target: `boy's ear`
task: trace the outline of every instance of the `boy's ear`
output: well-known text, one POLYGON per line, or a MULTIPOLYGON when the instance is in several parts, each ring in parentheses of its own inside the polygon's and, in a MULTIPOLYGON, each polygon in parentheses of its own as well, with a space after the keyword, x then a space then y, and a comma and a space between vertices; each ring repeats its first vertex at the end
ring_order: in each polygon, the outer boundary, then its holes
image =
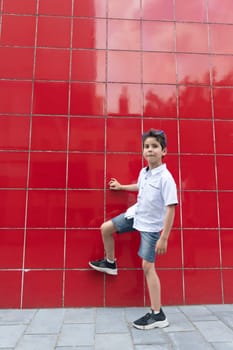
POLYGON ((167 153, 167 148, 166 146, 163 150, 163 155, 164 157, 167 153))

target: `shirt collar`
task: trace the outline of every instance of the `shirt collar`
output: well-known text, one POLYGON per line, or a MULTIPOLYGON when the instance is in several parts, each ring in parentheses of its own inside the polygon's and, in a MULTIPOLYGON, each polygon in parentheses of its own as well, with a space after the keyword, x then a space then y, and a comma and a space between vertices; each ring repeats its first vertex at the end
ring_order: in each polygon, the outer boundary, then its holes
POLYGON ((166 170, 166 164, 161 164, 161 165, 157 167, 152 169, 151 171, 148 166, 145 168, 146 173, 147 172, 151 172, 152 175, 158 174, 164 170, 165 168, 166 170))

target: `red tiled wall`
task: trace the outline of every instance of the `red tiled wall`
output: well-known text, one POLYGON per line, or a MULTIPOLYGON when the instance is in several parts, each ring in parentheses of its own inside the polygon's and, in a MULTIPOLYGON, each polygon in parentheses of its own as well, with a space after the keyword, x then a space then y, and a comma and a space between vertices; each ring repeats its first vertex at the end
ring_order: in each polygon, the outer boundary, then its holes
POLYGON ((124 183, 134 182, 142 165, 141 146, 141 132, 151 127, 164 129, 168 136, 168 153, 166 161, 177 182, 180 199, 167 255, 158 258, 157 268, 162 282, 163 304, 233 303, 233 221, 232 217, 233 95, 233 0, 1 0, 0 99, 0 307, 139 306, 148 304, 148 297, 137 252, 139 241, 138 233, 116 237, 116 249, 120 273, 117 278, 96 273, 88 267, 88 260, 102 257, 103 251, 99 227, 104 220, 119 213, 136 200, 134 194, 110 192, 107 183, 112 176, 124 183))

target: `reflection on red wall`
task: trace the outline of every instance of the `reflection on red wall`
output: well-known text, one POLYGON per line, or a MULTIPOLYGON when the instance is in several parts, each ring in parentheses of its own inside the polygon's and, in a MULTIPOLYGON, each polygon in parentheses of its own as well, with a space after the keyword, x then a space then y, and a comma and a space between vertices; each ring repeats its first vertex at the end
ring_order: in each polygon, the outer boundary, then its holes
POLYGON ((180 199, 167 255, 159 258, 157 268, 163 285, 162 296, 165 305, 233 302, 233 222, 232 218, 233 186, 232 168, 233 152, 233 4, 231 0, 127 0, 1 0, 0 83, 0 274, 0 307, 138 306, 149 304, 137 251, 139 242, 138 233, 116 237, 116 248, 120 275, 116 278, 96 273, 88 268, 88 261, 103 255, 99 226, 105 220, 119 213, 136 200, 134 194, 109 192, 108 179, 114 176, 124 183, 134 182, 142 165, 141 146, 141 132, 151 127, 164 129, 168 136, 168 153, 166 163, 176 179, 180 199))

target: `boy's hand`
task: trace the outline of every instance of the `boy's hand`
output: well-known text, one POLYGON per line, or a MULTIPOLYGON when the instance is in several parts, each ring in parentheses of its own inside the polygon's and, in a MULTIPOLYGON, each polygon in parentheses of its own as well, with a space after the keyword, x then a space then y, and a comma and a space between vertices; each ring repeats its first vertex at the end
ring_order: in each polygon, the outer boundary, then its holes
POLYGON ((156 245, 155 249, 156 253, 162 255, 160 254, 165 254, 167 251, 168 240, 162 237, 160 237, 157 242, 156 245))
POLYGON ((121 190, 121 185, 115 178, 111 178, 110 183, 109 181, 109 186, 111 190, 121 190))

